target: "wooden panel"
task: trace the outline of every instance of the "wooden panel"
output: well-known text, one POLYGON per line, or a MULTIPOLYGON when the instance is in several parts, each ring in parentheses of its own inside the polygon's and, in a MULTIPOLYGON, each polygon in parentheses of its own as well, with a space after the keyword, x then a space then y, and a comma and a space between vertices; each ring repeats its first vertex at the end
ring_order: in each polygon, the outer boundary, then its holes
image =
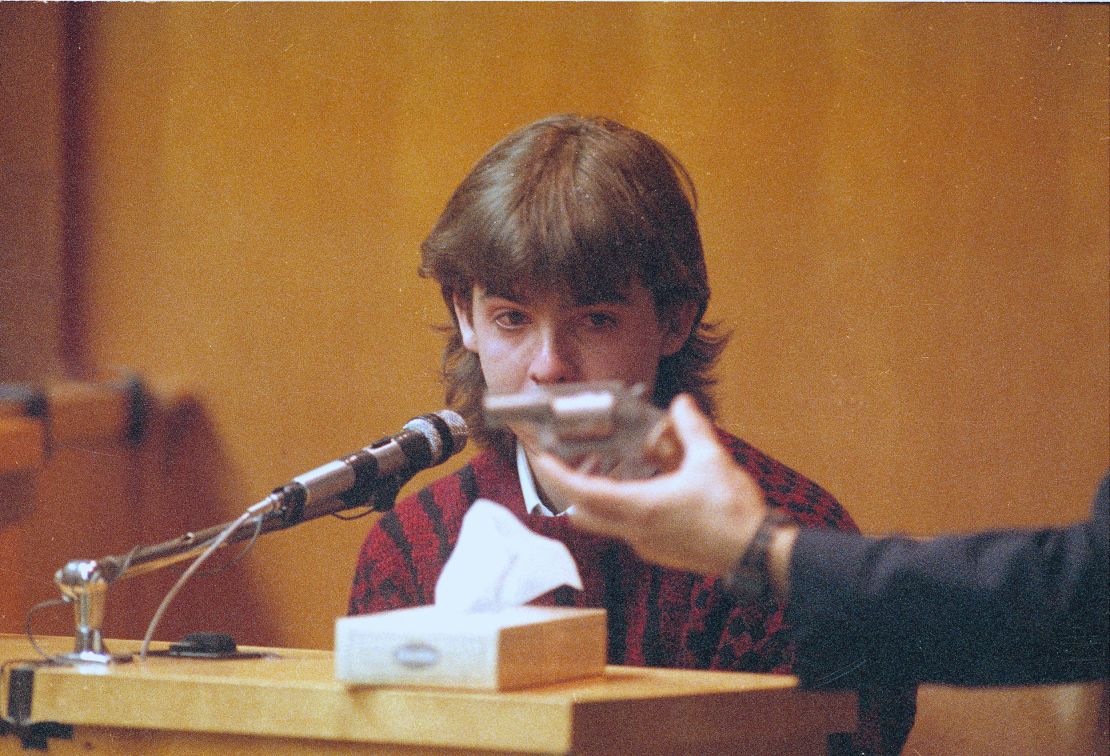
MULTIPOLYGON (((435 756, 439 754, 475 754, 474 749, 429 748, 391 744, 356 743, 348 741, 331 741, 315 739, 202 733, 193 732, 185 734, 173 731, 77 726, 72 730, 72 737, 64 739, 53 738, 49 743, 49 754, 96 754, 100 756, 219 756, 230 754, 237 756, 272 756, 276 754, 323 754, 367 756, 435 756)), ((0 738, 0 754, 26 755, 28 751, 22 748, 15 736, 0 738)))
MULTIPOLYGON (((155 729, 271 737, 389 743, 437 748, 462 748, 551 753, 592 752, 670 753, 685 735, 698 731, 694 741, 755 753, 771 753, 770 743, 782 744, 793 730, 811 746, 800 752, 820 752, 827 731, 849 731, 855 728, 855 697, 850 694, 822 694, 799 691, 792 676, 608 667, 602 677, 511 692, 490 692, 407 688, 347 687, 334 679, 332 653, 289 649, 267 649, 276 655, 265 659, 209 661, 155 657, 102 669, 51 667, 36 669, 31 719, 101 727, 155 729)), ((21 637, 0 637, 0 659, 23 655, 29 650, 21 637)), ((108 642, 114 652, 138 646, 134 643, 108 642)), ((44 639, 49 648, 65 648, 64 639, 44 639)))
POLYGON ((13 472, 40 470, 45 463, 51 448, 102 442, 123 441, 131 430, 133 406, 123 384, 63 381, 50 383, 42 392, 45 414, 40 418, 19 416, 27 409, 14 402, 0 402, 0 475, 13 472))
POLYGON ((16 472, 34 471, 40 468, 44 461, 44 434, 42 422, 33 418, 0 417, 0 475, 16 472))
POLYGON ((924 715, 912 733, 905 754, 959 754, 963 756, 993 756, 997 754, 1074 754, 1078 756, 1107 756, 1110 752, 1107 687, 1105 682, 995 689, 956 689, 945 686, 923 686, 919 692, 919 706, 924 715))
POLYGON ((60 321, 64 293, 61 271, 63 229, 60 187, 64 180, 62 159, 64 114, 63 85, 64 72, 62 19, 65 10, 61 5, 31 4, 15 6, 5 4, 0 10, 0 48, 4 60, 0 70, 0 160, 5 178, 0 183, 0 382, 36 380, 61 370, 60 321))
POLYGON ((130 398, 121 384, 78 382, 60 382, 48 385, 47 394, 51 436, 59 443, 76 443, 107 440, 120 441, 126 436, 131 422, 131 409, 130 398))
MULTIPOLYGON (((132 387, 123 382, 48 381, 43 385, 40 396, 36 396, 36 403, 41 397, 42 407, 42 418, 29 418, 39 426, 40 456, 43 444, 64 446, 74 444, 123 441, 132 429, 132 412, 145 410, 146 401, 154 397, 141 397, 144 407, 133 407, 133 397, 128 394, 132 387)), ((27 412, 28 408, 15 401, 0 401, 0 420, 17 418, 27 412)), ((161 398, 180 402, 185 398, 178 392, 171 397, 161 398)), ((15 434, 20 423, 12 423, 10 432, 15 434)), ((28 398, 34 389, 27 389, 28 398)))

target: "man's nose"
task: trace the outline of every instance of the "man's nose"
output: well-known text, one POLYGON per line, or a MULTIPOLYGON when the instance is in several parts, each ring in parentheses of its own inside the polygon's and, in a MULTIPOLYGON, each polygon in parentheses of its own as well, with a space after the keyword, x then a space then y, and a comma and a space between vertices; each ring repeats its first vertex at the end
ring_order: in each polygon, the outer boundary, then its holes
POLYGON ((577 380, 578 362, 574 347, 566 336, 555 330, 547 330, 541 335, 529 367, 529 379, 534 383, 540 385, 573 382, 577 380))

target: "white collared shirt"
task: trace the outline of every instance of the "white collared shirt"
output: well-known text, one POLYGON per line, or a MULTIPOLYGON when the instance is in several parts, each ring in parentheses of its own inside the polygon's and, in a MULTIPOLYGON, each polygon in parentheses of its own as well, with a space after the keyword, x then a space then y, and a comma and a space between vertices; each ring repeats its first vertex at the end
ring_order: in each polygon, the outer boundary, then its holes
POLYGON ((563 516, 566 512, 557 513, 552 511, 542 502, 522 444, 516 442, 516 465, 525 507, 528 514, 540 514, 546 516, 563 516))

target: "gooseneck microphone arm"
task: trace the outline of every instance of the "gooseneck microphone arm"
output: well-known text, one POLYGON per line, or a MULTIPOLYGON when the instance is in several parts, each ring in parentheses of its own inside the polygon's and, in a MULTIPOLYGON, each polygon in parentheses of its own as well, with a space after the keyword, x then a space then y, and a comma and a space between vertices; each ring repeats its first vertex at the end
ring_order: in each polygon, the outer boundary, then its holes
POLYGON ((399 489, 421 470, 438 465, 465 447, 468 433, 462 417, 448 409, 410 420, 400 432, 297 477, 247 509, 238 519, 154 545, 136 547, 126 554, 91 560, 72 560, 56 572, 55 581, 65 598, 74 603, 76 627, 75 650, 63 659, 85 662, 127 661, 130 655, 113 655, 105 650, 101 633, 108 584, 151 572, 224 546, 352 508, 368 506, 374 511, 390 510, 399 489))

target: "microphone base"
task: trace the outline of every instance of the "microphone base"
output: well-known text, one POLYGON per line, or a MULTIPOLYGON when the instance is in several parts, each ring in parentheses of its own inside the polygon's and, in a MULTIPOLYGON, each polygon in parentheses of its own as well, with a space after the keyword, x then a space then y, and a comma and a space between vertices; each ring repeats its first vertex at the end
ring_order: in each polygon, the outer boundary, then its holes
POLYGON ((52 661, 61 663, 82 664, 88 663, 101 664, 126 663, 132 661, 134 655, 130 653, 110 653, 106 651, 99 652, 88 650, 76 651, 63 655, 52 657, 52 661))

